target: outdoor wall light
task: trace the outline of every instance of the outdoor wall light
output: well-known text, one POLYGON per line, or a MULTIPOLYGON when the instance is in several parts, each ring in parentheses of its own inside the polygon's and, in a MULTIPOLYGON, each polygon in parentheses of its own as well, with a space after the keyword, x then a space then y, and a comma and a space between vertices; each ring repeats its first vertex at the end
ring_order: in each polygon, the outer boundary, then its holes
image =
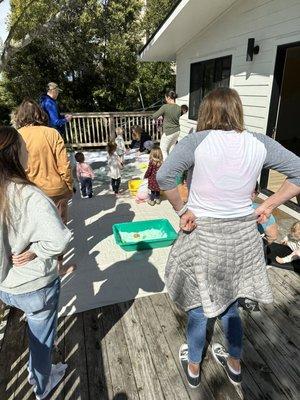
POLYGON ((259 47, 257 44, 255 47, 255 39, 253 38, 249 38, 248 41, 246 57, 246 61, 252 61, 253 59, 253 55, 259 53, 259 47))

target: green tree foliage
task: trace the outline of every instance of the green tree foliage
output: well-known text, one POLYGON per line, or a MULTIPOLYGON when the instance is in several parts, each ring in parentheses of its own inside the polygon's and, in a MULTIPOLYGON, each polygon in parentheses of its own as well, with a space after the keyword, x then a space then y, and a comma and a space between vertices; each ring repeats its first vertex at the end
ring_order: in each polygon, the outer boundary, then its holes
POLYGON ((144 27, 147 39, 148 39, 164 19, 167 14, 172 7, 179 1, 177 0, 146 0, 146 6, 144 20, 144 27))
MULTIPOLYGON (((146 32, 146 17, 150 20, 149 12, 142 18, 143 0, 11 0, 12 9, 10 20, 12 43, 23 40, 31 35, 32 39, 27 44, 11 54, 5 64, 0 87, 0 119, 7 119, 7 113, 27 96, 37 99, 45 90, 47 82, 52 81, 59 83, 63 90, 60 100, 62 111, 80 112, 95 111, 128 111, 142 108, 140 92, 146 108, 161 99, 166 87, 174 87, 174 74, 170 63, 141 63, 136 56, 146 32)), ((152 20, 156 20, 155 12, 152 20)))

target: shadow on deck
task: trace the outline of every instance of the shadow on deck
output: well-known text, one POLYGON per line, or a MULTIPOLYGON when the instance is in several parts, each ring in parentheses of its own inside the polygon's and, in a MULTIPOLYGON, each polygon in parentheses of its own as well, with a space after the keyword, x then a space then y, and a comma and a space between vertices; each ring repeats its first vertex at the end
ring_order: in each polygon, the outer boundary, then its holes
MULTIPOLYGON (((50 399, 113 400, 137 399, 154 400, 166 399, 231 400, 248 399, 297 400, 299 393, 299 364, 295 362, 300 347, 299 330, 299 299, 300 279, 296 273, 273 268, 268 272, 274 289, 275 301, 273 305, 261 307, 261 311, 249 313, 241 311, 245 334, 244 338, 243 383, 237 389, 229 383, 222 369, 213 360, 209 346, 202 367, 202 383, 199 389, 193 390, 188 387, 178 363, 178 348, 185 340, 185 315, 176 308, 166 294, 159 294, 60 318, 58 330, 58 349, 55 354, 55 359, 67 362, 69 366, 64 381, 52 395, 50 399)), ((34 399, 31 388, 27 381, 26 365, 28 354, 27 345, 26 324, 21 319, 21 313, 13 308, 9 314, 0 353, 0 387, 1 399, 29 400, 34 399)), ((219 321, 215 325, 212 340, 223 341, 219 321)))

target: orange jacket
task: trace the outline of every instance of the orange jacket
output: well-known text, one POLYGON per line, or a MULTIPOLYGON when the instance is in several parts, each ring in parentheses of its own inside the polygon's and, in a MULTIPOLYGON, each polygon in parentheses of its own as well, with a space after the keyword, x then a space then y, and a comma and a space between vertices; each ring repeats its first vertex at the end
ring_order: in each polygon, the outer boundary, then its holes
POLYGON ((70 164, 62 137, 55 129, 44 126, 26 126, 18 130, 25 142, 28 153, 28 165, 26 170, 29 180, 36 184, 40 189, 50 197, 60 196, 69 193, 72 189, 72 178, 70 164))

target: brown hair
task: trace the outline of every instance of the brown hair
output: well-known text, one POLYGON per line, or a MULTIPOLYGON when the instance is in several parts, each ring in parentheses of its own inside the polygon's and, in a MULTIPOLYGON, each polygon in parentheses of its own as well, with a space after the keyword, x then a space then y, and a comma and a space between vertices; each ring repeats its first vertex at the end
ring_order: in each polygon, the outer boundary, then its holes
POLYGON ((83 163, 85 159, 84 154, 81 152, 77 152, 75 155, 75 160, 79 163, 83 163))
POLYGON ((141 127, 137 125, 132 127, 132 138, 135 140, 139 140, 141 139, 141 135, 143 131, 142 127, 141 127))
POLYGON ((165 93, 165 97, 167 97, 175 101, 177 97, 177 95, 175 91, 173 90, 167 90, 165 93))
POLYGON ((197 131, 210 130, 222 130, 227 131, 234 130, 241 133, 244 129, 243 112, 241 99, 236 91, 229 88, 221 87, 213 90, 205 96, 200 105, 199 109, 197 131))
POLYGON ((1 189, 0 194, 0 216, 3 222, 10 226, 9 202, 6 193, 7 186, 11 182, 21 183, 27 185, 33 185, 27 178, 25 171, 20 161, 19 154, 21 146, 20 136, 16 129, 12 127, 2 126, 0 129, 0 185, 1 189))
POLYGON ((20 106, 18 108, 15 115, 15 124, 18 129, 25 126, 34 125, 48 125, 48 116, 34 100, 30 99, 24 99, 20 106))
POLYGON ((188 108, 189 109, 187 105, 186 104, 182 104, 184 105, 181 105, 181 115, 182 115, 188 112, 188 108))
POLYGON ((108 153, 110 156, 116 151, 117 147, 116 143, 113 141, 109 141, 107 145, 107 149, 108 153))
POLYGON ((298 240, 296 241, 300 240, 300 221, 295 222, 291 227, 290 230, 290 237, 294 240, 298 240))
POLYGON ((149 160, 153 162, 157 165, 159 166, 162 165, 163 161, 163 154, 159 146, 154 146, 151 151, 150 153, 149 160))

